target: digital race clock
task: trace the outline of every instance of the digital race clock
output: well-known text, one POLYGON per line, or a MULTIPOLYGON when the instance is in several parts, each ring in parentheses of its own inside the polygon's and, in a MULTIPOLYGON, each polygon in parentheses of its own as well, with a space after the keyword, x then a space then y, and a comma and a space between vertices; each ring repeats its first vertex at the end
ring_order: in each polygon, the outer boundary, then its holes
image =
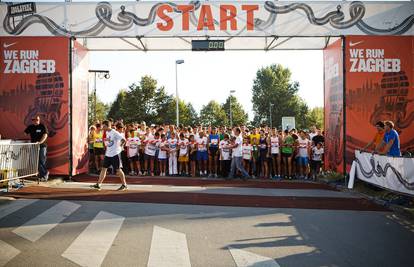
POLYGON ((192 40, 192 51, 223 51, 225 50, 224 45, 225 40, 192 40))

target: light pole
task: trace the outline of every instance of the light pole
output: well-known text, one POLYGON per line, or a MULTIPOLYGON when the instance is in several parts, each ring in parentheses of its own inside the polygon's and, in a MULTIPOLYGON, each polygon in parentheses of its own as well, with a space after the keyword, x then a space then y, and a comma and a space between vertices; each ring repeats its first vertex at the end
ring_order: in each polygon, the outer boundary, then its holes
POLYGON ((234 90, 230 90, 229 105, 230 125, 231 129, 233 128, 232 115, 232 104, 231 100, 232 94, 233 93, 237 92, 234 90))
POLYGON ((109 79, 110 77, 109 70, 89 70, 89 73, 94 73, 94 97, 93 101, 94 119, 94 124, 96 121, 96 92, 97 88, 96 87, 97 84, 96 79, 98 74, 100 79, 106 78, 104 79, 109 79))
POLYGON ((175 61, 176 79, 176 125, 178 129, 179 123, 179 103, 178 86, 178 75, 177 66, 184 63, 184 60, 177 60, 175 61))

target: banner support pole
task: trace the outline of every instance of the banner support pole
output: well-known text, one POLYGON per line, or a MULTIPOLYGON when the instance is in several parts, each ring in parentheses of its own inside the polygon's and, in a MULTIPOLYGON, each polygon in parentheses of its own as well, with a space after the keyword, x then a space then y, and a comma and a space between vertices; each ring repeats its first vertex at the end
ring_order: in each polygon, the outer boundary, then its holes
POLYGON ((73 88, 73 84, 72 77, 73 79, 72 70, 72 65, 73 61, 72 56, 73 43, 74 37, 70 37, 69 42, 69 95, 69 181, 73 180, 72 179, 73 169, 73 115, 73 101, 72 96, 73 88))
POLYGON ((346 151, 346 38, 343 34, 342 39, 342 53, 343 53, 342 57, 343 63, 342 61, 343 67, 343 108, 343 158, 343 172, 345 179, 345 185, 347 185, 347 172, 346 151))

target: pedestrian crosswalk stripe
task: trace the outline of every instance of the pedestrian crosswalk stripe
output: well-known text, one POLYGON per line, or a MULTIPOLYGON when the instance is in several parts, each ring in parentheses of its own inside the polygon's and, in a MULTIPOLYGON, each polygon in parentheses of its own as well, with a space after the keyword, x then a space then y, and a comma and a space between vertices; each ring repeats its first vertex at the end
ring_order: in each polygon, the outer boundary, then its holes
POLYGON ((7 243, 1 240, 0 241, 0 267, 5 265, 12 259, 17 255, 21 252, 20 251, 7 243))
POLYGON ((1 207, 0 210, 0 219, 1 219, 29 205, 32 204, 38 200, 24 199, 22 200, 14 200, 10 203, 1 207))
POLYGON ((189 267, 191 266, 188 248, 187 244, 186 235, 182 233, 163 228, 158 226, 154 226, 153 230, 153 234, 151 244, 150 253, 147 266, 150 267, 157 267, 161 266, 166 267, 174 267, 178 266, 183 267, 189 267))
POLYGON ((81 266, 86 266, 91 267, 96 266, 100 266, 102 263, 121 227, 125 218, 117 215, 101 211, 77 238, 71 244, 62 255, 65 258, 81 266))
POLYGON ((237 266, 238 267, 247 267, 251 266, 258 267, 280 267, 280 266, 274 259, 266 257, 253 253, 243 250, 230 247, 229 248, 230 252, 237 266))
POLYGON ((75 211, 80 207, 80 205, 67 201, 62 201, 27 222, 23 225, 13 230, 14 233, 30 241, 35 242, 48 232, 55 227, 67 217, 75 211))

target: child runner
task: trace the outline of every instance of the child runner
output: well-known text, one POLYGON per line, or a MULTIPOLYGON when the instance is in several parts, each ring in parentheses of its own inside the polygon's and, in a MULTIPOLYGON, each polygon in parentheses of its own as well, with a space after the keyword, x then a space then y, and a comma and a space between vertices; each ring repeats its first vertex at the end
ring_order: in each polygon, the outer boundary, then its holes
POLYGON ((322 158, 324 153, 324 149, 321 143, 319 142, 317 142, 315 147, 312 148, 312 155, 311 166, 312 176, 313 180, 316 180, 318 174, 319 174, 321 166, 322 166, 322 158))
POLYGON ((199 134, 199 137, 197 141, 198 148, 197 155, 197 160, 199 164, 200 176, 207 176, 207 162, 208 158, 207 145, 207 141, 208 143, 207 137, 204 136, 204 132, 202 130, 199 134))
POLYGON ((185 137, 184 133, 180 133, 180 138, 178 142, 179 150, 179 156, 178 160, 179 164, 179 174, 183 176, 187 176, 188 174, 188 168, 189 156, 188 158, 189 152, 188 147, 189 143, 187 139, 185 137))
POLYGON ((170 131, 170 138, 168 139, 169 155, 169 175, 172 176, 176 176, 178 172, 177 171, 177 145, 178 141, 176 138, 176 134, 173 130, 171 133, 170 131))
POLYGON ((221 141, 220 142, 219 146, 220 152, 221 174, 223 177, 227 177, 229 173, 230 169, 231 161, 230 152, 230 148, 227 147, 230 145, 229 139, 229 135, 224 133, 223 138, 225 138, 221 141))
POLYGON ((128 160, 130 165, 130 175, 138 175, 139 173, 140 168, 139 157, 139 152, 138 150, 141 143, 139 137, 135 136, 135 130, 130 128, 129 132, 129 136, 126 143, 128 160))
POLYGON ((252 160, 253 148, 249 141, 249 138, 245 136, 243 146, 242 145, 243 160, 243 165, 247 172, 250 174, 250 165, 252 160))
POLYGON ((166 164, 168 156, 167 155, 168 148, 165 134, 161 134, 161 138, 157 145, 159 149, 158 159, 159 165, 160 176, 164 177, 166 174, 166 164))
POLYGON ((111 129, 111 123, 108 121, 103 121, 103 130, 106 131, 106 139, 107 145, 104 158, 103 165, 98 181, 95 185, 91 186, 92 188, 100 190, 103 182, 106 176, 107 169, 111 166, 116 170, 117 174, 121 180, 122 184, 117 190, 127 190, 127 186, 124 174, 122 170, 121 156, 120 155, 122 148, 126 141, 124 137, 121 134, 123 127, 122 123, 118 123, 116 126, 117 130, 111 129))
POLYGON ((213 127, 211 133, 209 136, 208 141, 209 166, 209 172, 210 170, 209 178, 213 178, 211 177, 217 178, 217 173, 218 153, 218 149, 220 137, 217 133, 217 128, 213 127))

